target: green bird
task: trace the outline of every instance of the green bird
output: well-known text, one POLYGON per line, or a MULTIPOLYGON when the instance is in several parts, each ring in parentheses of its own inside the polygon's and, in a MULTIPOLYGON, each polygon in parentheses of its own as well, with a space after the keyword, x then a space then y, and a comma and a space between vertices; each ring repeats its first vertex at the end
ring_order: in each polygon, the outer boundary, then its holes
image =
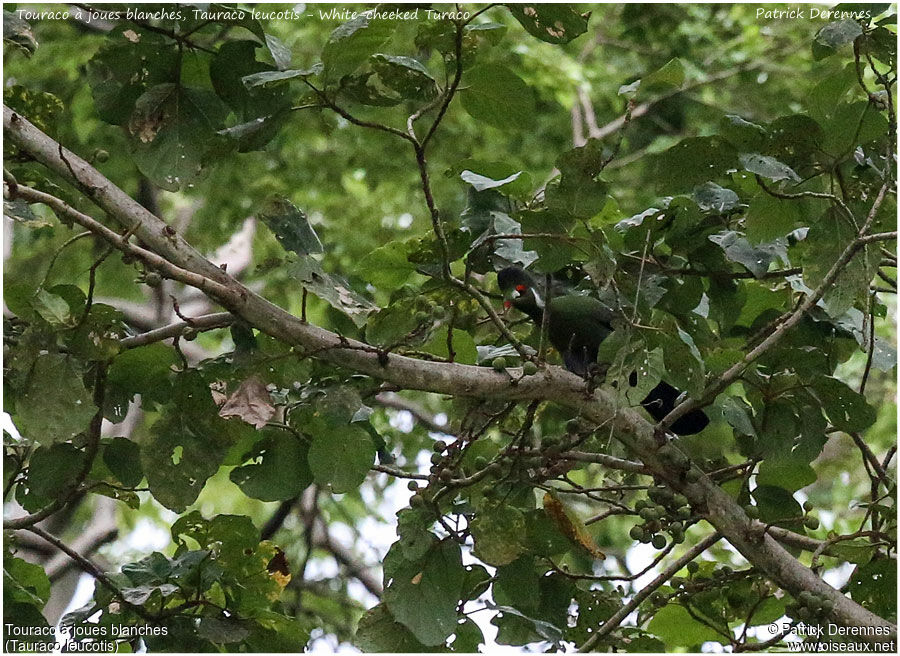
MULTIPOLYGON (((612 322, 617 313, 594 297, 579 295, 563 295, 555 296, 552 287, 549 299, 543 298, 534 280, 525 270, 518 267, 507 267, 498 272, 498 283, 504 294, 506 307, 513 306, 527 315, 540 327, 545 307, 549 310, 547 333, 550 342, 560 354, 567 369, 581 376, 586 376, 596 361, 600 344, 613 330, 612 322)), ((676 405, 681 391, 662 380, 640 403, 657 422, 666 416, 676 405)), ((669 430, 679 435, 690 435, 702 431, 710 422, 703 410, 697 409, 688 413, 673 423, 669 430)), ((637 375, 632 371, 629 382, 633 387, 637 382, 637 375)))

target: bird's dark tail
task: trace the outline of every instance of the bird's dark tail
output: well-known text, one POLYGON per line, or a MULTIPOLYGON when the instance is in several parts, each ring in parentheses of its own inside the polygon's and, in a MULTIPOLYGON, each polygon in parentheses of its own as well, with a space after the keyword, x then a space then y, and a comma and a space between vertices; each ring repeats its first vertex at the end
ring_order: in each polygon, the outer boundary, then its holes
MULTIPOLYGON (((663 419, 676 405, 681 392, 676 388, 662 380, 643 400, 641 404, 656 421, 663 419)), ((678 435, 691 435, 701 432, 709 423, 709 418, 700 408, 689 412, 677 420, 671 425, 670 430, 678 435)))

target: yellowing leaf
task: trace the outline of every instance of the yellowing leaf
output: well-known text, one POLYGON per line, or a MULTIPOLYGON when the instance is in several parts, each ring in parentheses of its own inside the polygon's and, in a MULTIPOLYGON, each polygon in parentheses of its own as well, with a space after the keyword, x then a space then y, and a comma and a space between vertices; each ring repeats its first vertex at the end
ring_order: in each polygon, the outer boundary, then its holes
POLYGON ((543 504, 545 511, 560 532, 572 542, 580 546, 592 556, 597 559, 606 559, 605 554, 601 551, 583 523, 574 512, 565 506, 554 492, 546 492, 543 498, 543 504))

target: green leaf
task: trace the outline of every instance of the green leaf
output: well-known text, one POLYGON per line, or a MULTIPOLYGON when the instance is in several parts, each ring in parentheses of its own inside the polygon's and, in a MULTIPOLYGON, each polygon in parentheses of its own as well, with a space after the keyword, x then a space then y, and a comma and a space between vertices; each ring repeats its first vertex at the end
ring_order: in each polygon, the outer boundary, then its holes
POLYGON ((498 567, 492 587, 492 595, 496 604, 507 606, 511 606, 526 614, 535 614, 540 606, 540 597, 534 593, 539 586, 541 576, 535 568, 534 557, 522 556, 511 563, 498 567))
POLYGON ((262 86, 276 86, 282 81, 298 78, 304 78, 316 75, 320 72, 319 68, 314 67, 310 69, 298 70, 272 71, 264 71, 243 76, 241 79, 242 83, 246 88, 250 89, 262 86))
POLYGON ((750 172, 774 181, 789 180, 795 182, 800 182, 801 178, 788 166, 771 157, 755 153, 741 154, 739 157, 740 162, 744 169, 750 172))
POLYGON ((728 260, 739 264, 747 268, 755 277, 760 278, 765 275, 776 256, 784 252, 784 246, 777 244, 765 244, 755 247, 751 246, 747 240, 734 231, 728 231, 720 234, 710 235, 708 239, 722 248, 728 260))
POLYGON ((277 105, 288 106, 289 102, 284 87, 268 88, 247 88, 242 79, 252 74, 272 70, 271 65, 256 60, 255 55, 258 44, 251 41, 229 41, 221 46, 210 64, 210 79, 217 94, 235 113, 239 122, 249 121, 258 117, 273 114, 277 105))
POLYGON ((783 456, 771 456, 765 459, 760 466, 757 476, 757 484, 781 487, 791 492, 796 491, 816 481, 816 473, 805 459, 801 457, 794 457, 790 454, 783 456))
POLYGON ((227 111, 223 103, 212 93, 203 89, 195 89, 172 83, 163 83, 150 88, 136 100, 128 125, 134 151, 133 157, 140 170, 160 187, 169 191, 177 191, 194 183, 218 151, 220 137, 216 132, 222 128, 227 111))
POLYGON ((107 373, 107 386, 117 388, 129 400, 136 394, 140 394, 145 402, 149 401, 166 402, 170 397, 172 368, 178 361, 178 357, 173 349, 163 343, 155 343, 127 350, 117 355, 107 373))
POLYGON ((156 500, 171 510, 181 512, 196 499, 209 477, 216 473, 232 443, 236 440, 241 424, 237 422, 230 423, 218 417, 218 408, 213 401, 207 384, 197 373, 189 371, 180 375, 176 380, 174 404, 165 408, 163 415, 153 424, 148 439, 141 444, 141 462, 151 491, 156 500))
POLYGON ((828 23, 819 30, 815 37, 813 47, 813 56, 818 60, 833 54, 841 47, 853 41, 863 34, 862 26, 855 20, 845 19, 828 23))
POLYGON ((760 150, 765 142, 768 135, 767 130, 761 126, 746 120, 736 115, 726 115, 719 121, 719 134, 740 152, 755 152, 760 150))
POLYGON ((680 59, 673 58, 660 68, 641 79, 640 93, 668 90, 681 87, 685 78, 684 67, 680 59))
MULTIPOLYGON (((855 228, 844 214, 835 208, 831 208, 816 222, 810 228, 804 243, 803 270, 803 281, 809 288, 814 289, 818 287, 841 255, 846 247, 856 236, 855 228)), ((840 317, 858 301, 866 298, 872 274, 867 270, 864 253, 860 253, 847 263, 826 293, 823 300, 828 313, 833 317, 840 317)))
POLYGON ((813 381, 813 387, 822 404, 823 409, 830 422, 838 429, 849 432, 857 432, 869 427, 875 422, 877 415, 875 408, 868 404, 865 397, 851 388, 844 382, 832 377, 824 376, 813 381))
POLYGON ((511 563, 525 550, 524 543, 527 534, 523 512, 512 506, 499 504, 484 500, 470 525, 472 535, 475 542, 474 552, 477 557, 490 565, 499 566, 511 563))
POLYGON ((111 441, 103 446, 102 457, 104 463, 124 487, 136 487, 143 478, 143 471, 140 464, 140 449, 137 443, 124 437, 114 437, 111 441))
POLYGON ((393 290, 403 285, 415 271, 415 265, 408 260, 409 251, 407 245, 398 241, 392 241, 368 253, 356 266, 356 274, 373 285, 385 290, 393 290))
POLYGON ((277 501, 289 499, 297 496, 313 481, 307 460, 308 447, 295 434, 282 430, 266 430, 263 437, 244 458, 252 463, 237 467, 230 472, 230 478, 247 496, 265 501, 277 501))
POLYGON ((760 513, 760 519, 765 522, 774 523, 789 519, 797 519, 803 516, 803 512, 801 506, 794 498, 792 494, 783 488, 769 485, 759 485, 751 492, 760 513))
POLYGON ((392 575, 384 592, 384 602, 396 620, 407 627, 418 640, 428 646, 441 645, 457 629, 457 607, 465 574, 461 561, 460 545, 451 540, 445 540, 430 552, 423 563, 404 562, 392 575))
POLYGON ((36 313, 39 315, 52 326, 59 328, 68 326, 74 323, 74 319, 71 313, 69 305, 63 298, 40 287, 35 294, 32 304, 36 313))
POLYGON ((853 600, 872 612, 884 618, 896 618, 897 586, 897 573, 895 559, 881 557, 857 568, 853 573, 848 584, 849 591, 853 600))
POLYGON ((735 168, 737 163, 737 154, 730 144, 716 136, 686 138, 671 148, 653 158, 654 168, 653 177, 661 191, 671 191, 680 192, 706 182, 715 177, 723 174, 729 169, 735 168))
POLYGON ((436 537, 427 529, 431 524, 431 516, 429 511, 413 509, 403 509, 397 515, 397 530, 399 537, 398 544, 404 559, 408 561, 417 561, 424 557, 437 541, 436 537))
POLYGON ((69 440, 87 429, 97 410, 90 393, 84 387, 81 376, 75 369, 70 359, 60 354, 49 353, 40 355, 35 362, 26 390, 16 401, 16 425, 23 436, 30 441, 42 444, 51 444, 69 440))
POLYGON ((796 200, 787 200, 774 197, 761 191, 750 202, 745 219, 747 240, 754 245, 763 242, 770 242, 785 236, 796 228, 802 219, 801 207, 796 200))
POLYGON ((534 93, 523 80, 509 69, 499 64, 484 64, 469 70, 465 74, 460 94, 463 107, 474 119, 501 129, 525 129, 532 123, 535 106, 534 93))
POLYGON ((506 7, 527 32, 543 41, 554 44, 563 44, 571 41, 586 32, 590 13, 580 14, 569 4, 529 3, 527 4, 507 4, 506 7))
POLYGON ((397 21, 370 18, 365 13, 339 26, 331 33, 322 52, 322 60, 324 67, 324 76, 327 83, 331 85, 337 82, 344 76, 352 73, 389 39, 397 25, 397 21))
POLYGON ((69 442, 50 446, 41 446, 36 449, 29 460, 28 474, 26 484, 17 487, 17 499, 22 506, 30 512, 36 511, 70 490, 70 486, 75 483, 75 478, 84 466, 85 453, 69 442))
POLYGON ((693 194, 693 198, 699 207, 704 211, 709 211, 719 213, 726 213, 736 208, 740 202, 738 195, 730 189, 724 188, 712 182, 708 182, 695 188, 693 194))
POLYGON ((288 269, 288 274, 310 292, 350 318, 356 326, 360 327, 366 323, 369 315, 377 309, 376 305, 350 288, 349 283, 340 277, 335 275, 326 273, 318 262, 310 257, 305 257, 291 263, 288 269))
POLYGON ((174 82, 177 78, 179 63, 179 51, 175 42, 161 35, 144 31, 130 24, 113 29, 107 36, 105 44, 90 61, 87 66, 87 80, 91 87, 95 106, 101 119, 115 125, 126 125, 134 110, 136 101, 149 89, 160 84, 174 82))
POLYGON ((756 436, 756 431, 751 420, 751 414, 752 410, 744 400, 737 397, 728 397, 722 403, 722 409, 723 415, 727 422, 738 432, 745 435, 756 436))
POLYGON ((848 63, 838 71, 822 78, 805 97, 805 103, 811 118, 820 124, 824 124, 833 114, 848 91, 857 84, 855 67, 853 63, 848 63))
POLYGON ((376 449, 371 437, 365 429, 358 425, 351 424, 344 426, 339 426, 327 433, 314 435, 308 456, 309 466, 315 481, 322 485, 328 485, 333 493, 345 493, 356 489, 366 477, 374 461, 376 449))
POLYGON ((373 68, 385 85, 396 92, 404 99, 428 101, 436 97, 437 93, 437 85, 434 79, 425 67, 417 60, 410 57, 382 54, 372 55, 373 68))
MULTIPOLYGON (((454 362, 465 364, 476 364, 478 357, 475 343, 471 335, 467 332, 456 328, 453 333, 453 338, 454 362)), ((435 331, 431 340, 424 345, 422 350, 442 358, 449 359, 448 338, 449 326, 442 326, 435 331)))
POLYGON ((250 631, 245 624, 236 618, 232 617, 207 617, 200 618, 197 628, 198 636, 207 640, 215 644, 229 644, 241 642, 249 635, 250 631))
POLYGON ((368 610, 359 621, 353 644, 365 653, 415 653, 430 652, 436 650, 423 644, 404 626, 395 620, 385 604, 381 603, 368 610))
POLYGON ((21 603, 31 605, 41 610, 49 599, 51 591, 51 583, 42 567, 14 556, 9 551, 4 551, 3 564, 3 593, 6 621, 12 619, 6 614, 11 604, 21 603))
POLYGON ((309 222, 307 215, 287 199, 283 197, 273 197, 268 200, 258 216, 273 233, 281 246, 287 250, 303 256, 315 253, 323 253, 323 248, 321 242, 309 222))
POLYGON ((697 647, 708 641, 720 642, 723 638, 711 628, 693 618, 684 607, 678 604, 670 603, 655 613, 647 627, 647 631, 659 637, 666 645, 669 650, 677 646, 690 648, 697 647))

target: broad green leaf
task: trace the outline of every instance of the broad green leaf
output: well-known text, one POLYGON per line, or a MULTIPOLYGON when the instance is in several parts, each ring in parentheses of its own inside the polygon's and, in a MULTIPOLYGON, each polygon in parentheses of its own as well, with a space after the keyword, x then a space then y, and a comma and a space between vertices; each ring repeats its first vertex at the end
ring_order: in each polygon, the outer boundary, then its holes
POLYGON ((172 367, 178 362, 178 356, 172 349, 160 342, 127 350, 117 355, 108 371, 106 385, 118 388, 129 401, 136 394, 141 394, 143 402, 152 401, 165 402, 170 398, 172 367))
POLYGON ((126 125, 134 110, 136 102, 147 90, 161 84, 175 82, 178 70, 179 52, 175 42, 161 35, 127 24, 113 30, 107 35, 106 42, 87 64, 87 80, 90 85, 98 114, 104 121, 117 125, 126 125))
POLYGON ((765 459, 760 466, 757 476, 757 484, 762 485, 777 486, 792 492, 796 491, 816 481, 816 473, 804 458, 799 458, 788 456, 771 456, 765 459))
POLYGON ((640 89, 641 94, 657 91, 668 90, 681 87, 685 78, 684 67, 680 59, 673 58, 660 68, 642 78, 640 89))
POLYGON ((11 619, 6 613, 11 605, 16 603, 29 604, 41 610, 49 599, 51 591, 51 583, 42 567, 14 556, 9 551, 4 551, 3 564, 3 591, 6 622, 11 619))
POLYGON ((776 523, 786 520, 796 520, 803 516, 802 508, 790 492, 783 488, 769 485, 759 485, 751 492, 759 509, 761 521, 772 523, 776 523))
POLYGON ((498 567, 492 587, 492 595, 495 602, 500 605, 513 607, 524 613, 533 614, 537 611, 541 600, 535 593, 539 586, 541 575, 536 569, 534 557, 523 555, 511 563, 498 567))
POLYGON ((151 427, 149 438, 141 444, 141 462, 152 494, 158 501, 171 510, 181 512, 196 500, 207 479, 215 473, 223 461, 228 449, 243 429, 239 422, 229 422, 218 417, 218 409, 203 378, 194 372, 181 373, 176 380, 174 404, 166 407, 162 415, 151 427))
POLYGON ((686 138, 671 148, 653 158, 654 168, 654 180, 661 191, 683 192, 724 174, 729 169, 735 168, 737 164, 737 153, 731 145, 720 138, 711 136, 686 138))
POLYGON ((359 622, 353 644, 362 651, 368 653, 418 653, 435 651, 436 650, 423 644, 404 626, 395 620, 384 602, 368 609, 359 622))
POLYGON ((675 647, 698 648, 705 642, 711 641, 715 642, 723 640, 722 636, 708 626, 693 618, 683 606, 671 602, 655 613, 647 627, 647 631, 659 637, 667 645, 667 650, 671 651, 675 647))
POLYGON ((85 389, 81 375, 75 369, 70 359, 60 354, 48 353, 39 356, 35 362, 26 390, 16 400, 16 415, 15 424, 27 441, 43 444, 52 444, 69 440, 87 429, 97 410, 90 393, 85 389))
POLYGON ((279 501, 296 497, 313 481, 307 460, 308 447, 299 437, 288 431, 280 430, 269 430, 245 457, 250 463, 237 467, 230 472, 229 477, 247 496, 265 501, 279 501))
POLYGON ((719 134, 740 152, 756 152, 761 149, 766 140, 768 133, 765 128, 736 115, 726 115, 719 121, 719 134))
POLYGON ((710 211, 718 213, 726 213, 736 208, 740 202, 738 195, 730 189, 724 188, 712 182, 708 182, 695 188, 693 193, 693 197, 698 206, 705 211, 710 211))
POLYGON ((569 4, 528 3, 526 4, 507 4, 506 6, 519 23, 532 35, 543 41, 554 44, 563 44, 571 41, 586 32, 590 13, 580 14, 569 4))
POLYGON ((509 505, 501 505, 485 500, 481 505, 470 526, 475 543, 474 553, 478 558, 491 565, 498 566, 507 564, 515 560, 525 549, 524 542, 526 535, 525 519, 521 510, 509 505))
MULTIPOLYGON (((476 364, 478 356, 474 340, 468 332, 456 328, 453 333, 452 345, 453 349, 453 361, 463 364, 476 364)), ((422 347, 424 351, 440 357, 450 359, 448 340, 449 326, 442 326, 435 331, 431 340, 422 347)))
POLYGON ((375 446, 369 433, 359 425, 350 424, 343 426, 337 426, 327 433, 314 435, 308 454, 309 468, 316 482, 329 487, 333 493, 345 493, 356 489, 365 478, 375 459, 375 446))
POLYGON ((143 478, 143 471, 140 464, 140 449, 137 443, 124 437, 114 437, 111 441, 103 446, 102 457, 104 463, 123 486, 136 487, 143 478))
POLYGON ((819 30, 815 37, 812 50, 815 58, 820 59, 834 53, 841 47, 853 41, 863 34, 862 26, 854 19, 845 19, 828 23, 819 30))
POLYGON ((315 253, 323 253, 323 248, 321 242, 309 222, 307 215, 287 199, 283 197, 272 197, 257 215, 273 233, 283 248, 303 256, 315 253))
POLYGON ((743 237, 735 231, 728 231, 720 234, 710 235, 708 239, 722 248, 728 260, 742 265, 756 277, 761 278, 768 270, 770 265, 778 255, 784 252, 784 246, 777 243, 771 244, 764 244, 754 247, 743 237))
MULTIPOLYGON (((837 209, 831 208, 810 227, 804 244, 803 271, 803 282, 811 289, 817 289, 835 263, 836 263, 846 247, 856 236, 855 227, 850 223, 849 218, 837 209)), ((861 252, 847 263, 826 293, 823 299, 828 313, 833 317, 840 317, 858 301, 866 299, 869 283, 873 275, 866 267, 865 253, 861 252)))
POLYGON ((744 169, 752 173, 756 174, 774 181, 789 180, 795 182, 800 182, 801 178, 788 166, 771 157, 755 153, 749 154, 741 154, 739 157, 740 162, 744 169))
POLYGON ((403 285, 415 271, 415 265, 408 260, 409 253, 407 245, 399 241, 392 241, 367 254, 357 265, 356 270, 357 275, 373 285, 385 290, 393 290, 403 285))
POLYGON ((847 584, 852 598, 866 609, 882 617, 889 618, 895 616, 896 612, 897 592, 897 574, 896 563, 892 558, 880 557, 856 569, 847 584))
POLYGON ((227 109, 217 96, 207 90, 190 88, 173 83, 163 83, 150 88, 137 99, 128 123, 128 129, 134 149, 133 157, 140 170, 160 187, 169 191, 176 191, 193 184, 218 152, 220 136, 216 132, 222 128, 227 109))
POLYGON ((292 262, 288 268, 288 274, 311 293, 325 301, 334 308, 349 317, 358 328, 364 325, 370 313, 376 310, 377 306, 357 292, 351 289, 348 283, 338 276, 326 273, 322 268, 319 262, 307 256, 292 262))
POLYGON ((463 107, 474 119, 504 130, 513 129, 526 129, 532 120, 535 107, 534 93, 520 77, 504 66, 497 64, 483 64, 466 72, 460 94, 463 107))
POLYGON ((423 562, 406 562, 394 573, 385 590, 383 599, 394 618, 409 629, 420 642, 429 646, 441 645, 457 629, 457 607, 465 574, 461 561, 460 546, 449 538, 431 550, 423 562))
POLYGON ((875 408, 868 404, 865 397, 854 390, 842 381, 832 377, 825 376, 812 382, 817 396, 821 400, 823 409, 830 422, 840 430, 851 432, 861 431, 873 424, 877 416, 875 408))
POLYGON ((401 98, 413 100, 428 101, 433 99, 437 94, 437 86, 434 79, 425 67, 417 60, 410 57, 382 54, 372 55, 373 68, 385 85, 399 94, 401 98))
POLYGON ((371 18, 364 13, 342 24, 331 33, 322 52, 325 80, 330 85, 335 84, 344 76, 352 73, 389 39, 397 25, 397 21, 371 18))

